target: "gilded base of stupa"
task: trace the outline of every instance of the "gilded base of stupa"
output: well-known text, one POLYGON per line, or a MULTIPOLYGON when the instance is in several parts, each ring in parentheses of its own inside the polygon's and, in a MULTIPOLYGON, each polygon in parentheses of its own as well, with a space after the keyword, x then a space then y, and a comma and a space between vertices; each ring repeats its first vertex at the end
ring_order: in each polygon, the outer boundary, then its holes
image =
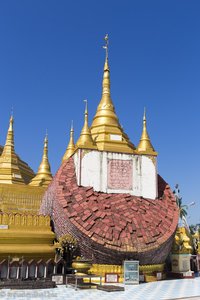
MULTIPOLYGON (((122 265, 118 265, 98 264, 93 264, 91 268, 89 269, 88 274, 93 274, 97 275, 102 276, 102 282, 105 283, 106 281, 105 276, 106 278, 106 274, 114 274, 118 276, 118 283, 124 283, 124 272, 123 267, 122 265)), ((163 279, 165 275, 164 270, 164 264, 159 264, 155 265, 140 265, 139 267, 139 271, 140 275, 143 275, 143 278, 145 282, 150 282, 159 280, 163 279), (158 272, 160 277, 157 276, 158 272)), ((99 278, 94 278, 93 281, 97 283, 101 282, 100 281, 99 278)), ((87 278, 86 280, 85 278, 85 282, 88 282, 87 278)))
POLYGON ((55 248, 54 244, 55 234, 51 230, 50 224, 50 220, 49 216, 30 215, 22 214, 14 214, 0 213, 0 260, 11 258, 9 259, 20 259, 22 258, 28 260, 33 259, 37 260, 42 259, 46 260, 49 259, 54 259, 55 255, 55 248))

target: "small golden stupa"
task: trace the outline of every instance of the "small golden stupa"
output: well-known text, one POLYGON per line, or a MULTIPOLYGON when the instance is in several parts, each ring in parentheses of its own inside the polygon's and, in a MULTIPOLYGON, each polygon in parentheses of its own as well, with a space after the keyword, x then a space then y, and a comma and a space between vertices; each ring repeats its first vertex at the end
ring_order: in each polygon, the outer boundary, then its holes
POLYGON ((90 129, 88 125, 88 113, 87 104, 87 100, 84 100, 86 104, 85 108, 84 119, 84 125, 81 132, 80 136, 76 144, 76 148, 93 149, 97 149, 97 146, 96 146, 92 137, 90 129))
POLYGON ((69 143, 67 147, 66 151, 62 159, 62 162, 66 161, 66 160, 74 154, 75 148, 74 139, 74 135, 73 122, 71 125, 70 134, 70 138, 69 143))
POLYGON ((154 149, 151 143, 150 138, 147 131, 146 122, 146 111, 144 108, 143 125, 143 129, 139 144, 138 143, 137 151, 139 154, 143 154, 157 156, 157 152, 154 149))
POLYGON ((32 186, 42 186, 47 187, 51 181, 52 179, 52 177, 50 165, 48 159, 48 141, 47 134, 44 141, 44 147, 42 160, 37 172, 36 176, 32 179, 29 185, 32 186))

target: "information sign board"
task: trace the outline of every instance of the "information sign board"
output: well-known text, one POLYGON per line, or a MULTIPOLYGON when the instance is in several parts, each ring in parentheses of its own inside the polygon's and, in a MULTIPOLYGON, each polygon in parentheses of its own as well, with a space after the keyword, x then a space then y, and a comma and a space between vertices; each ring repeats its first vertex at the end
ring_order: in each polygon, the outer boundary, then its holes
POLYGON ((127 261, 124 261, 124 284, 139 284, 139 261, 136 261, 131 260, 127 261))

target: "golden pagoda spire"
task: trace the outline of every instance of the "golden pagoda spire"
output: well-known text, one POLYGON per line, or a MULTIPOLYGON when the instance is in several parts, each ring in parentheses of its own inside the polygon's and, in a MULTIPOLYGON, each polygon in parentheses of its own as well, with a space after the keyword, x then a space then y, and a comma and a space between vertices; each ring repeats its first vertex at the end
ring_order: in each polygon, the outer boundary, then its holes
POLYGON ((62 159, 62 162, 66 161, 70 157, 74 154, 75 148, 74 140, 74 136, 73 121, 72 122, 70 132, 70 138, 69 143, 67 147, 66 151, 62 159))
POLYGON ((52 178, 51 170, 50 165, 48 159, 48 140, 47 133, 44 140, 44 146, 42 160, 38 169, 38 171, 36 175, 31 181, 29 185, 34 186, 42 186, 46 187, 51 182, 52 178))
POLYGON ((14 153, 14 133, 13 126, 14 120, 13 115, 11 115, 9 123, 9 126, 7 135, 6 142, 4 147, 8 147, 9 146, 12 152, 13 151, 14 153))
POLYGON ((103 82, 102 86, 103 90, 102 89, 102 94, 109 94, 110 96, 110 76, 109 72, 110 72, 109 68, 108 59, 108 35, 107 33, 104 39, 105 41, 105 46, 102 47, 105 49, 106 56, 105 54, 104 72, 103 77, 103 82))
POLYGON ((9 127, 8 129, 7 136, 4 148, 2 154, 0 158, 0 183, 4 183, 11 184, 13 183, 24 184, 24 182, 19 166, 19 161, 18 157, 15 152, 14 145, 14 133, 13 126, 14 120, 13 115, 11 115, 9 123, 9 127))
POLYGON ((129 140, 128 136, 124 132, 120 124, 117 116, 115 110, 111 97, 110 90, 110 72, 108 60, 108 34, 105 37, 105 46, 102 47, 106 50, 104 69, 102 87, 102 96, 101 100, 99 104, 91 126, 91 131, 92 137, 95 141, 99 150, 127 153, 133 153, 135 148, 133 144, 129 140))
POLYGON ((144 108, 143 125, 143 129, 141 137, 139 144, 137 148, 137 152, 140 154, 146 154, 153 155, 157 156, 157 151, 156 153, 152 145, 147 131, 146 124, 146 109, 144 108))
POLYGON ((88 115, 87 100, 84 100, 85 104, 84 122, 84 126, 83 127, 79 138, 76 144, 77 149, 78 148, 93 149, 97 149, 97 148, 92 138, 90 129, 88 125, 88 115))

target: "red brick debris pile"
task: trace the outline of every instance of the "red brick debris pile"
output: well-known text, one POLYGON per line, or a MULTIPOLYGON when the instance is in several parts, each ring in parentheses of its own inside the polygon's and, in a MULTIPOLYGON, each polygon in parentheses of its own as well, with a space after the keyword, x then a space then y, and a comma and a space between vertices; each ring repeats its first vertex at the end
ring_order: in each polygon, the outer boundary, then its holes
POLYGON ((50 214, 54 224, 55 232, 58 237, 63 235, 69 233, 76 237, 79 243, 83 257, 93 258, 93 263, 119 264, 125 259, 136 259, 140 260, 140 264, 155 264, 164 262, 170 251, 178 220, 178 210, 174 196, 169 187, 159 175, 158 180, 159 198, 155 200, 132 196, 129 194, 109 194, 100 192, 96 192, 90 187, 82 187, 77 185, 76 177, 73 158, 70 158, 67 162, 63 163, 55 176, 44 197, 41 208, 40 213, 45 214, 50 214))

